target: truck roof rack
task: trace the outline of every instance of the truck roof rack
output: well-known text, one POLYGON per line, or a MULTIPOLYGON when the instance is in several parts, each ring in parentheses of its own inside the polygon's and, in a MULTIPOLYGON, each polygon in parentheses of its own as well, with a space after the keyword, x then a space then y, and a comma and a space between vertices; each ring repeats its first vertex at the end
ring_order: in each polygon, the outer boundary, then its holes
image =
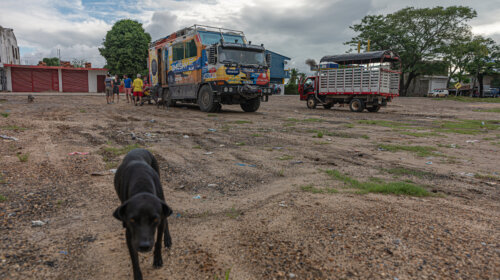
POLYGON ((214 27, 205 25, 201 25, 195 24, 195 25, 188 27, 183 28, 167 36, 158 39, 154 41, 149 46, 153 46, 168 39, 170 37, 175 34, 174 38, 175 38, 186 35, 191 32, 194 31, 201 31, 216 32, 221 34, 221 35, 223 39, 223 34, 238 35, 245 37, 244 32, 242 31, 224 28, 218 27, 214 27))
POLYGON ((350 64, 366 64, 371 63, 394 62, 399 62, 399 55, 392 51, 388 50, 383 50, 381 51, 376 51, 361 53, 351 53, 336 55, 325 56, 321 58, 320 62, 333 62, 337 63, 341 65, 350 64))

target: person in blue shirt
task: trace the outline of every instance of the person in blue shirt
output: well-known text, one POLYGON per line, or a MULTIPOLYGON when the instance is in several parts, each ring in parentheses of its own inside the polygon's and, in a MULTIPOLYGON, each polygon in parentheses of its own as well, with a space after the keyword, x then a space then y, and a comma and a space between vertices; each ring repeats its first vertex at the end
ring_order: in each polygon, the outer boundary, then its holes
POLYGON ((132 95, 131 97, 132 91, 132 80, 127 76, 129 75, 124 75, 124 85, 127 102, 128 103, 132 102, 132 95))

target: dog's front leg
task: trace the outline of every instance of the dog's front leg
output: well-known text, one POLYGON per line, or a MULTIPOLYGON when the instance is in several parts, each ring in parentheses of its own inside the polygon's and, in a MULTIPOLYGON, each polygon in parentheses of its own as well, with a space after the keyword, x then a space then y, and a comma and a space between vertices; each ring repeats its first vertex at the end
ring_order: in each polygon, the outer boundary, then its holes
POLYGON ((143 279, 139 264, 137 251, 133 249, 132 242, 131 233, 129 229, 127 227, 126 232, 126 238, 127 244, 132 262, 134 278, 134 280, 141 280, 143 279))
POLYGON ((164 237, 164 245, 166 248, 170 248, 172 245, 172 240, 170 235, 168 225, 168 221, 166 217, 165 220, 164 237))
POLYGON ((161 247, 163 234, 166 222, 166 219, 162 219, 157 229, 157 239, 155 244, 154 255, 153 267, 155 268, 159 268, 163 266, 162 255, 162 245, 161 247))

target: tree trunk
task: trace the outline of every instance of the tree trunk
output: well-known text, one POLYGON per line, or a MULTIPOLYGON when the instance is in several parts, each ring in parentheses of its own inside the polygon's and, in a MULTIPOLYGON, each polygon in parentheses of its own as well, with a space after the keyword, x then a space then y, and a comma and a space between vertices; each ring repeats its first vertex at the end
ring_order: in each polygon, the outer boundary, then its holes
POLYGON ((478 74, 479 90, 479 95, 481 98, 484 97, 483 80, 483 74, 478 74))
MULTIPOLYGON (((403 83, 403 87, 401 92, 401 96, 407 96, 407 92, 410 85, 413 79, 417 76, 414 72, 410 72, 409 74, 408 72, 408 77, 406 81, 403 83)), ((402 76, 402 80, 404 81, 404 73, 402 76)))

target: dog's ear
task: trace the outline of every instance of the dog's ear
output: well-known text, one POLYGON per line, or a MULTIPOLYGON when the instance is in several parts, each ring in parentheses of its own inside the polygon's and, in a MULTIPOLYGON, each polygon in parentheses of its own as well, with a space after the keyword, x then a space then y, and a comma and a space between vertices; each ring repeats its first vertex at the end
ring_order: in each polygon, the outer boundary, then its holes
POLYGON ((163 215, 164 213, 165 217, 169 217, 173 212, 172 210, 166 203, 162 203, 163 215))
POLYGON ((126 208, 128 203, 126 202, 121 205, 114 211, 113 216, 117 219, 121 221, 124 221, 124 216, 126 208))

